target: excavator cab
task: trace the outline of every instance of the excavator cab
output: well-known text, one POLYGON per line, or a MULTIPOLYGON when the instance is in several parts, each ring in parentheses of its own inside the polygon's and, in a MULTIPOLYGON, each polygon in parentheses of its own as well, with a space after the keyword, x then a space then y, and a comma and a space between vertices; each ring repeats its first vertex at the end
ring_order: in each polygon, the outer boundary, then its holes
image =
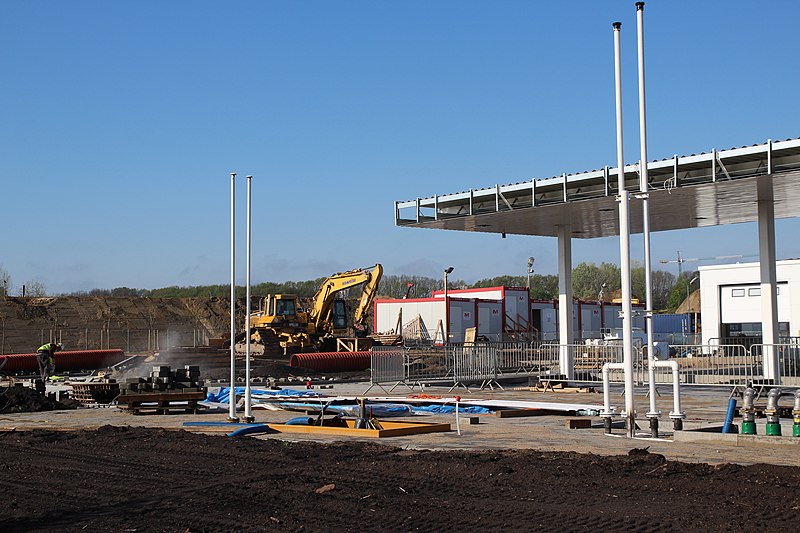
POLYGON ((335 333, 343 332, 347 330, 348 325, 345 300, 341 299, 336 299, 333 303, 331 313, 331 319, 333 327, 335 333))

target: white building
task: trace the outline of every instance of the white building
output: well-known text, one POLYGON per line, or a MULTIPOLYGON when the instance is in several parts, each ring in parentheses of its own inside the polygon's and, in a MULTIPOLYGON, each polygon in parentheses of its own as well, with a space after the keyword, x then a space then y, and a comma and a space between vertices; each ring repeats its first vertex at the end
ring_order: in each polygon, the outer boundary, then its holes
MULTIPOLYGON (((756 342, 760 342, 762 329, 762 287, 759 263, 748 263, 699 267, 700 277, 702 332, 702 344, 734 342, 737 338, 750 337, 756 342)), ((776 261, 777 284, 778 333, 781 338, 800 335, 800 259, 776 261)))
POLYGON ((476 328, 476 333, 494 342, 501 341, 503 326, 503 302, 498 300, 458 298, 448 295, 447 301, 443 298, 379 299, 374 302, 374 332, 381 333, 391 331, 397 333, 413 329, 418 338, 430 340, 441 345, 446 335, 448 342, 460 343, 465 341, 465 333, 468 328, 476 328))
MULTIPOLYGON (((498 300, 503 302, 502 327, 501 331, 528 331, 531 318, 531 309, 528 289, 524 287, 514 287, 499 286, 495 287, 464 289, 448 289, 448 297, 453 297, 484 300, 498 300)), ((433 298, 444 298, 444 291, 432 291, 433 298)))

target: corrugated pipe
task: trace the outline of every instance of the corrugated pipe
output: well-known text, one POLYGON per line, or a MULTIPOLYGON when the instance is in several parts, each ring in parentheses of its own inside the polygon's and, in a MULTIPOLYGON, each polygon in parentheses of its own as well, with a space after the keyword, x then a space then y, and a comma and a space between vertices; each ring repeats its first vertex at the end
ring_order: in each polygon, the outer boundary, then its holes
POLYGON ((334 372, 349 371, 357 371, 369 368, 371 361, 371 351, 359 351, 357 352, 322 352, 302 353, 291 355, 289 364, 293 367, 300 367, 320 371, 334 372))
POLYGON ((794 424, 793 425, 793 437, 800 437, 800 390, 795 392, 794 406, 792 411, 794 424))
POLYGON ((740 412, 743 418, 741 431, 742 435, 757 435, 755 420, 755 409, 754 405, 755 397, 755 391, 751 386, 745 389, 743 396, 743 406, 740 412))
POLYGON ((773 388, 768 392, 767 406, 764 412, 767 418, 766 429, 766 436, 780 436, 781 434, 779 406, 778 404, 781 393, 781 388, 773 388))
MULTIPOLYGON (((89 350, 57 352, 54 357, 56 372, 68 370, 92 370, 106 367, 120 362, 126 358, 122 349, 111 349, 109 350, 89 350)), ((0 357, 0 359, 5 358, 5 363, 1 370, 5 373, 28 372, 35 372, 39 370, 36 354, 11 354, 0 357)))

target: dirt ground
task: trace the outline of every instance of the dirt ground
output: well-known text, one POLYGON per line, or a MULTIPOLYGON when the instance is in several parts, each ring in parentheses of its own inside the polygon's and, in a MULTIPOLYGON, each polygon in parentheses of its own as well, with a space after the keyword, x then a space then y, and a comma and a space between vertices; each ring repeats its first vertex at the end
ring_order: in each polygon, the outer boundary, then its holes
POLYGON ((106 426, 94 431, 58 432, 45 430, 0 433, 0 528, 4 531, 415 531, 561 531, 612 530, 645 531, 686 530, 796 530, 800 498, 800 471, 797 467, 692 464, 666 461, 663 456, 635 447, 625 457, 528 450, 506 451, 420 451, 362 442, 328 444, 224 437, 154 429, 106 426))

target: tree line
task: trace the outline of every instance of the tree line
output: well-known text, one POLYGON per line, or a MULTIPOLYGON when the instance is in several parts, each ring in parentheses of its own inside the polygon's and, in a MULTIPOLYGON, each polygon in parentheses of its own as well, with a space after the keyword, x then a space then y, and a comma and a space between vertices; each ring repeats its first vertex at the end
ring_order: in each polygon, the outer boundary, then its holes
MULTIPOLYGON (((621 270, 617 265, 606 263, 581 262, 572 271, 572 282, 574 297, 586 300, 610 300, 612 295, 621 289, 621 270)), ((111 289, 95 289, 67 294, 71 296, 135 297, 230 297, 230 285, 206 285, 185 287, 174 286, 156 289, 141 289, 122 287, 111 289)), ((679 278, 673 274, 662 270, 652 272, 653 308, 659 311, 674 311, 687 296, 690 280, 699 275, 698 271, 685 273, 679 278)), ((431 297, 433 290, 442 290, 445 280, 421 276, 397 275, 384 275, 381 280, 378 293, 378 298, 431 297)), ((259 283, 251 287, 251 294, 255 296, 270 294, 293 294, 304 297, 313 296, 325 278, 318 278, 314 280, 259 283)), ((479 280, 471 284, 458 280, 448 280, 448 287, 454 289, 477 288, 500 286, 527 287, 528 276, 503 275, 479 280)), ((532 299, 550 300, 558 298, 558 275, 535 274, 530 277, 530 294, 532 299)), ((645 269, 640 263, 633 263, 631 271, 632 295, 645 303, 645 269)), ((242 286, 236 286, 236 297, 245 297, 246 289, 242 286)), ((343 297, 355 297, 360 291, 356 288, 342 294, 343 297)))

